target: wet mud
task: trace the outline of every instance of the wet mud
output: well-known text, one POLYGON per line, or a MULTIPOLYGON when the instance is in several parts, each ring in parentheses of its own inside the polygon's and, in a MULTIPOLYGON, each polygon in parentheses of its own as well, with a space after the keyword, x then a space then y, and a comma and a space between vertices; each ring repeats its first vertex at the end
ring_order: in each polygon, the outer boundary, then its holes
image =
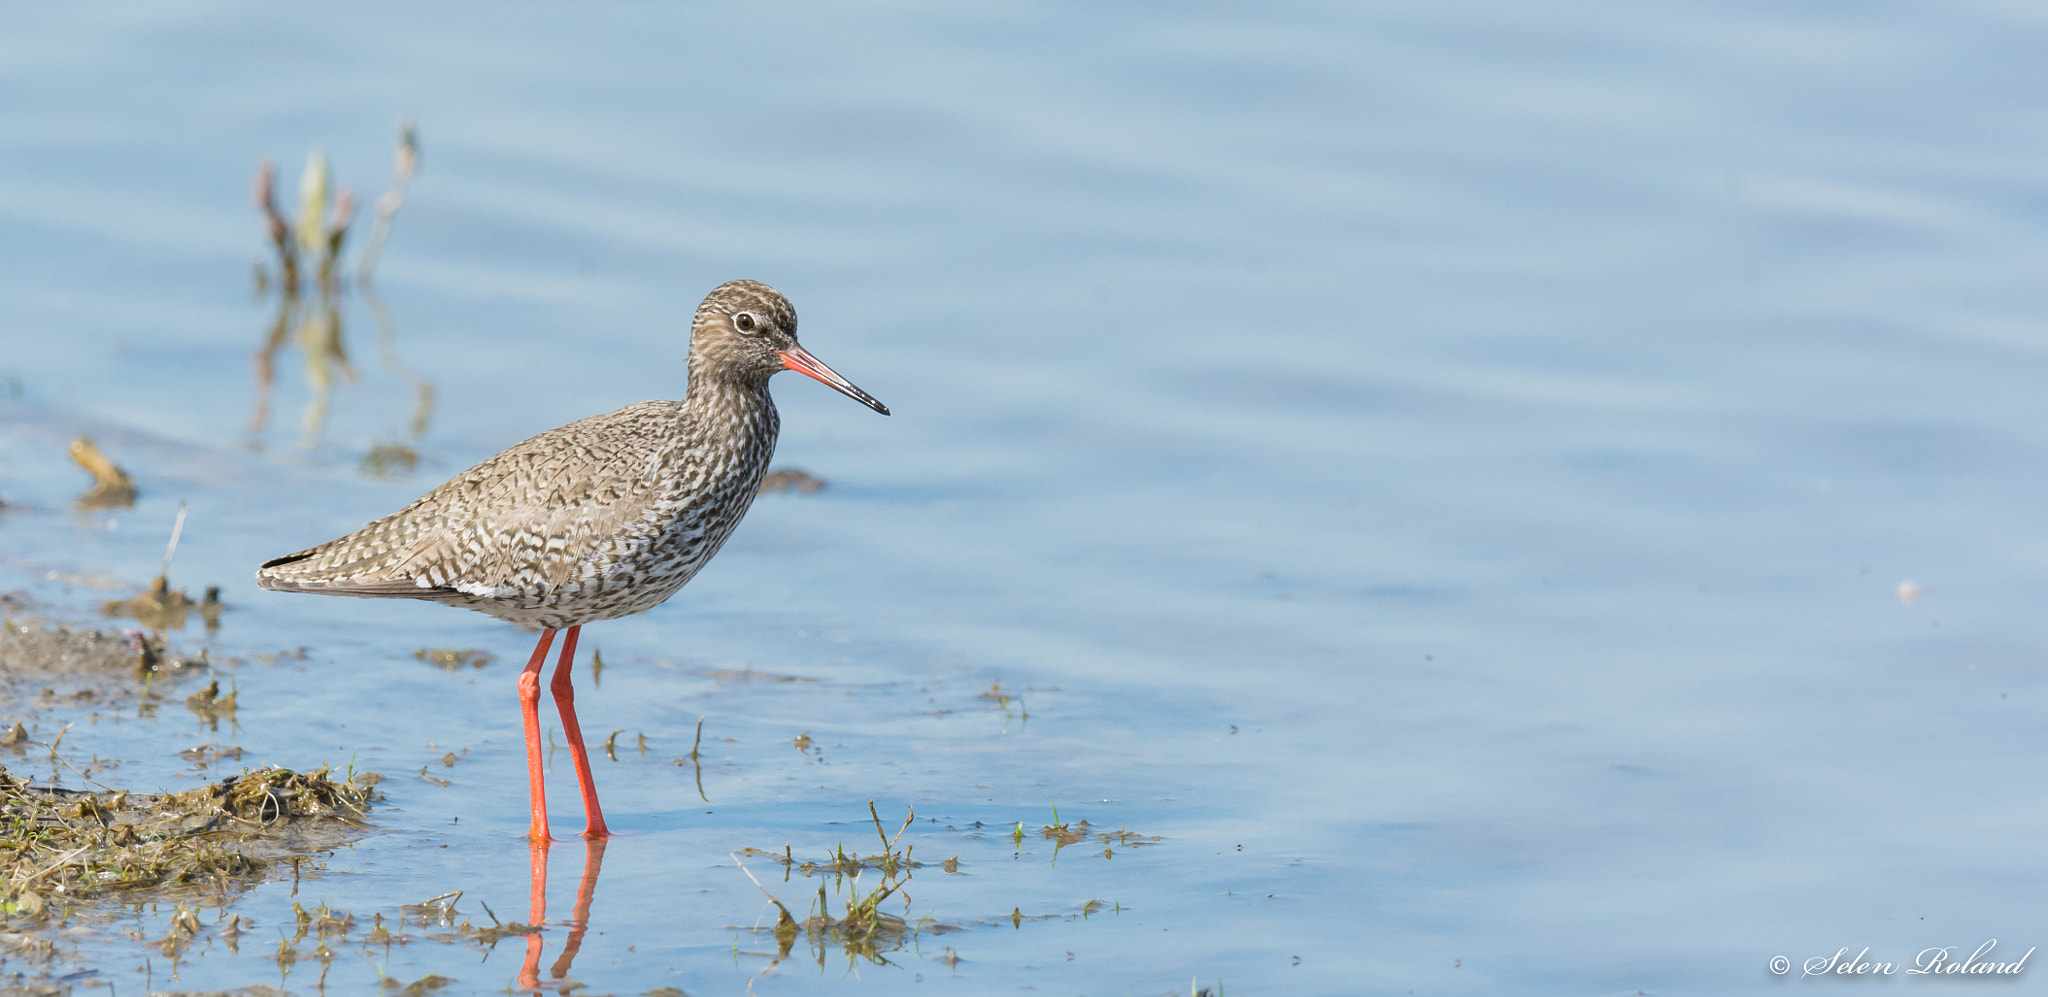
POLYGON ((152 631, 183 630, 189 618, 197 617, 209 634, 218 631, 223 606, 218 586, 208 586, 201 599, 195 601, 184 591, 170 588, 167 578, 160 575, 141 593, 131 599, 106 601, 102 607, 102 615, 111 618, 127 618, 152 631))
MULTIPOLYGON (((125 761, 79 750, 101 719, 154 716, 165 706, 180 702, 192 717, 216 730, 222 719, 234 723, 237 693, 223 689, 205 651, 191 652, 162 634, 193 614, 214 624, 220 604, 214 592, 198 603, 159 580, 139 596, 106 604, 105 615, 133 617, 153 630, 113 630, 53 619, 61 612, 19 591, 0 595, 0 725, 0 960, 11 954, 39 970, 18 974, 8 986, 28 992, 64 993, 83 976, 58 972, 70 961, 88 958, 72 950, 74 925, 105 923, 140 905, 171 906, 166 935, 146 947, 176 962, 203 935, 235 949, 241 918, 228 912, 240 896, 264 881, 305 876, 322 867, 321 857, 367 834, 379 776, 366 772, 298 771, 270 766, 229 775, 190 789, 146 792, 107 786, 99 778, 125 761), (201 910, 209 910, 225 920, 202 926, 201 910)), ((240 747, 207 744, 176 753, 202 770, 241 758, 240 747)))
POLYGON ((0 625, 0 706, 22 720, 59 707, 104 709, 155 708, 175 685, 209 666, 205 652, 188 653, 157 632, 81 626, 30 614, 33 602, 22 593, 0 596, 0 607, 22 611, 22 616, 10 611, 0 625))
POLYGON ((230 911, 242 894, 265 881, 314 875, 324 867, 321 857, 367 833, 374 792, 371 779, 337 780, 325 769, 304 773, 277 768, 247 771, 186 791, 157 793, 38 786, 31 780, 0 768, 0 951, 35 970, 17 974, 13 985, 50 993, 72 992, 67 985, 93 974, 62 972, 69 965, 91 963, 91 955, 75 950, 76 928, 108 924, 142 905, 169 909, 162 938, 135 938, 148 951, 177 965, 195 943, 219 943, 234 953, 245 930, 243 917, 230 911))

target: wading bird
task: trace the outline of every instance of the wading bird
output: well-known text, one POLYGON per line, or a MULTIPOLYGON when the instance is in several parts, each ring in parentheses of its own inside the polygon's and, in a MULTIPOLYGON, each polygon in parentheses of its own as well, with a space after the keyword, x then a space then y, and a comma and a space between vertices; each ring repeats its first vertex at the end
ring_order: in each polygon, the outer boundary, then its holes
POLYGON ((681 401, 647 401, 547 431, 491 457, 400 510, 339 539, 263 563, 257 577, 266 589, 371 598, 413 598, 476 610, 497 618, 542 629, 535 651, 519 678, 532 806, 530 838, 549 839, 537 714, 541 670, 557 631, 567 630, 552 686, 579 781, 589 839, 608 836, 573 705, 571 670, 581 625, 643 612, 671 597, 711 559, 752 504, 773 452, 780 422, 768 388, 772 374, 791 369, 816 379, 886 416, 889 409, 808 353, 797 341, 795 310, 779 292, 757 281, 732 281, 715 288, 697 308, 690 333, 687 392, 681 401))

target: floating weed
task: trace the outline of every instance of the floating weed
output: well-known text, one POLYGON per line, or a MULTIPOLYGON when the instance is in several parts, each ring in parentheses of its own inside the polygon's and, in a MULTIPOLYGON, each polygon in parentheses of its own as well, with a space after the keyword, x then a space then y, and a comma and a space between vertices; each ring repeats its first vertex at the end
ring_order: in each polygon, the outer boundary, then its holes
POLYGON ((1029 713, 1020 697, 1002 690, 999 679, 990 688, 979 695, 981 699, 992 702, 1004 714, 1006 731, 1011 720, 1016 720, 1021 724, 1029 720, 1029 713))
POLYGON ((1071 823, 1059 822, 1057 809, 1054 807, 1054 823, 1039 828, 1039 837, 1053 842, 1055 862, 1062 849, 1075 844, 1091 841, 1105 846, 1101 857, 1113 860, 1115 849, 1143 847, 1159 843, 1161 837, 1137 834, 1122 828, 1112 832, 1098 832, 1085 819, 1071 823))
POLYGON ((211 729, 217 731, 220 720, 224 718, 234 723, 239 691, 231 685, 231 691, 225 696, 220 695, 220 685, 216 677, 205 687, 186 698, 185 705, 192 712, 208 722, 211 729))
POLYGON ((764 476, 758 488, 758 494, 767 494, 773 492, 787 492, 802 495, 814 494, 824 489, 828 484, 825 480, 800 469, 790 468, 772 470, 764 476))
POLYGON ((345 938, 355 926, 355 919, 350 912, 333 910, 323 902, 310 916, 309 928, 323 941, 333 938, 345 938))
MULTIPOLYGON (((350 912, 322 903, 311 909, 294 902, 290 917, 279 926, 276 945, 267 955, 285 982, 310 961, 319 965, 319 977, 312 985, 320 993, 335 962, 353 952, 378 976, 377 992, 414 997, 437 993, 457 981, 451 978, 431 974, 409 984, 387 973, 392 948, 424 942, 442 945, 467 941, 487 948, 506 938, 538 935, 541 926, 500 922, 491 914, 492 926, 480 928, 465 920, 455 925, 457 891, 403 908, 394 924, 379 912, 367 925, 350 912), (407 933, 409 919, 421 930, 435 924, 451 930, 407 933)), ((147 941, 151 950, 171 959, 174 971, 185 954, 203 952, 206 930, 197 908, 179 905, 168 920, 164 937, 147 941)), ((239 953, 238 943, 252 925, 241 915, 231 915, 215 932, 231 954, 239 953)), ((54 944, 30 935, 11 935, 15 952, 48 951, 54 954, 54 944)), ((556 993, 569 993, 573 981, 561 980, 556 993)), ((280 993, 284 991, 253 987, 249 993, 280 993)), ((52 918, 48 927, 62 927, 52 918)))
POLYGON ((496 661, 495 656, 486 651, 471 649, 420 648, 412 653, 414 658, 446 671, 457 672, 465 668, 480 669, 496 661))
POLYGON ((465 893, 461 889, 432 897, 415 904, 401 906, 401 929, 406 918, 413 918, 422 928, 434 922, 443 927, 453 927, 457 911, 455 905, 465 893))
MULTIPOLYGON (((1117 849, 1145 847, 1163 841, 1160 837, 1135 833, 1123 828, 1112 831, 1101 831, 1084 819, 1076 821, 1061 820, 1057 807, 1052 807, 1052 823, 1041 826, 1037 832, 1038 838, 1053 842, 1055 862, 1063 848, 1086 842, 1092 842, 1104 846, 1100 856, 1112 860, 1117 849)), ((1021 858, 1028 835, 1023 821, 1017 821, 1006 834, 1017 851, 1016 858, 1021 858)), ((956 872, 957 859, 948 860, 945 871, 956 872)), ((977 820, 971 827, 977 832, 984 826, 977 820)), ((969 833, 971 837, 980 837, 979 833, 969 833)), ((955 830, 949 825, 946 830, 955 830)))
MULTIPOLYGON (((443 945, 463 940, 488 945, 506 937, 536 934, 540 928, 521 924, 499 924, 480 930, 466 921, 447 932, 418 935, 404 933, 407 918, 417 917, 421 929, 436 920, 452 925, 454 900, 462 894, 456 892, 402 908, 394 933, 382 913, 374 915, 368 931, 352 913, 323 903, 311 909, 294 902, 290 921, 279 927, 277 944, 267 958, 277 966, 281 981, 285 981, 309 959, 321 967, 313 988, 321 992, 335 961, 353 951, 377 976, 379 993, 415 997, 435 993, 457 981, 432 974, 408 984, 390 975, 372 954, 380 947, 387 966, 392 948, 427 941, 443 945)), ((188 949, 194 951, 206 932, 196 908, 180 905, 168 921, 165 937, 148 942, 150 946, 172 960, 174 969, 188 949)), ((240 915, 231 915, 215 932, 231 954, 239 953, 238 942, 251 925, 240 915)), ((247 993, 278 993, 284 991, 253 987, 247 993)))
POLYGON ((1008 926, 1018 930, 1025 923, 1060 921, 1086 921, 1103 912, 1118 914, 1131 909, 1118 903, 1092 899, 1070 910, 1044 914, 1024 914, 1020 907, 1014 907, 1012 911, 986 920, 971 921, 966 924, 992 927, 1008 926))
POLYGON ((903 947, 919 930, 944 931, 953 929, 921 919, 916 927, 881 908, 885 901, 901 893, 920 864, 911 857, 912 846, 900 846, 902 836, 916 819, 912 810, 894 836, 887 832, 872 801, 869 812, 883 849, 875 855, 861 856, 838 845, 825 861, 797 863, 789 846, 780 854, 749 848, 743 854, 781 863, 787 872, 820 878, 817 892, 801 921, 746 868, 738 851, 732 857, 779 912, 773 929, 753 928, 757 932, 767 930, 777 941, 776 953, 754 953, 772 959, 763 974, 790 955, 799 936, 807 939, 821 967, 828 952, 836 948, 844 952, 849 962, 862 961, 878 965, 890 963, 885 954, 903 947), (835 917, 832 898, 823 877, 831 877, 833 887, 845 893, 840 912, 835 917), (862 882, 870 872, 879 873, 878 881, 865 887, 862 882))
POLYGON ((467 919, 454 930, 457 935, 468 936, 489 947, 493 947, 506 937, 522 937, 540 934, 543 929, 540 925, 534 925, 518 922, 502 922, 488 906, 480 903, 486 914, 493 920, 493 926, 488 928, 475 928, 467 919))
POLYGON ((358 463, 358 471, 366 476, 387 480, 400 480, 411 476, 416 470, 419 459, 418 452, 407 444, 392 442, 385 442, 372 445, 358 463))
MULTIPOLYGON (((401 992, 404 997, 422 997, 440 990, 456 982, 455 979, 431 973, 412 983, 404 985, 401 992)), ((395 979, 386 977, 385 988, 396 989, 400 986, 395 979)), ((567 993, 566 988, 557 992, 567 993)))

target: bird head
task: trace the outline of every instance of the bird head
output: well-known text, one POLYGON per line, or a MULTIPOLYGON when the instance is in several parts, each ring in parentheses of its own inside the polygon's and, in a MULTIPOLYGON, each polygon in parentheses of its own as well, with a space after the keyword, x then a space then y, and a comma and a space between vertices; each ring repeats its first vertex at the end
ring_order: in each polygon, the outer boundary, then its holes
POLYGON ((889 415, 887 407, 826 366, 797 342, 797 315, 788 300, 771 286, 752 280, 735 280, 719 285, 702 301, 693 320, 690 363, 693 371, 701 369, 745 381, 764 380, 782 370, 795 370, 826 384, 883 415, 889 415))

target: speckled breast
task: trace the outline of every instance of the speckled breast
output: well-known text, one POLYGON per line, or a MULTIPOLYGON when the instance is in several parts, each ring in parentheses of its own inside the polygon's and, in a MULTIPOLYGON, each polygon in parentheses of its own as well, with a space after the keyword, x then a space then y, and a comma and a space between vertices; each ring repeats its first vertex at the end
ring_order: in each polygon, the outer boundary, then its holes
POLYGON ((558 629, 639 614, 665 601, 687 584, 717 552, 750 508, 772 456, 777 421, 771 406, 750 432, 734 435, 747 442, 671 480, 671 487, 641 515, 568 565, 547 565, 516 592, 461 598, 450 603, 523 625, 558 629), (559 584, 541 580, 549 576, 564 578, 559 584))

